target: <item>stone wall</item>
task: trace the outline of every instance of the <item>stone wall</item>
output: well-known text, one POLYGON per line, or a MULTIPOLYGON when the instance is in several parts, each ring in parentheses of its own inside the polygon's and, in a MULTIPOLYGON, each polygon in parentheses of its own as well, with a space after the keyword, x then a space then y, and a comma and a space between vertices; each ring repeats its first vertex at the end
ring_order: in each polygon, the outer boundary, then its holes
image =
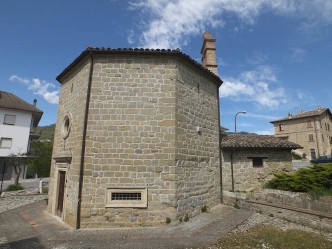
POLYGON ((252 199, 268 203, 280 205, 287 207, 324 213, 328 214, 332 216, 332 200, 331 196, 327 196, 316 199, 312 197, 307 193, 293 192, 279 190, 269 189, 263 189, 253 194, 252 199))
MULTIPOLYGON (((233 160, 234 184, 234 191, 250 191, 254 189, 259 188, 277 172, 283 171, 287 172, 292 170, 292 159, 290 150, 276 149, 252 149, 240 148, 234 151, 233 160), (247 157, 267 157, 263 160, 264 164, 263 167, 253 167, 252 160, 247 157)), ((232 188, 231 163, 231 150, 227 150, 223 149, 222 152, 223 188, 226 191, 230 191, 232 188)))
POLYGON ((55 131, 53 151, 52 158, 63 157, 72 157, 71 164, 63 163, 56 163, 54 159, 52 161, 50 174, 49 193, 48 209, 52 214, 56 214, 57 200, 57 179, 58 169, 66 170, 67 174, 67 182, 68 182, 65 195, 65 203, 66 207, 62 218, 71 226, 76 227, 76 220, 78 197, 78 184, 82 139, 84 115, 85 108, 89 69, 90 63, 87 60, 77 66, 72 75, 68 76, 61 88, 55 131), (62 134, 63 124, 63 120, 66 115, 71 115, 71 127, 69 135, 65 140, 62 134))
MULTIPOLYGON (((81 227, 109 227, 158 226, 166 224, 166 217, 175 220, 185 215, 193 216, 199 213, 203 204, 211 207, 219 201, 220 192, 218 114, 218 82, 214 77, 200 71, 180 57, 160 55, 114 55, 94 55, 94 60, 86 140, 81 209, 81 227), (140 201, 123 201, 114 202, 113 195, 117 191, 121 193, 140 194, 140 201)), ((49 209, 55 214, 56 196, 57 168, 61 167, 67 170, 65 214, 63 218, 70 226, 75 226, 75 217, 77 209, 79 172, 85 106, 89 69, 89 63, 80 66, 68 76, 62 87, 56 129, 53 157, 72 157, 71 164, 52 162, 49 209), (71 115, 72 125, 69 137, 64 140, 61 134, 63 119, 67 113, 71 115)))
POLYGON ((86 142, 86 151, 82 203, 82 227, 156 226, 165 223, 166 217, 175 218, 175 210, 176 206, 175 197, 176 180, 175 169, 175 111, 176 95, 175 91, 176 63, 170 59, 156 56, 120 56, 104 57, 98 55, 95 60, 86 142), (121 207, 117 208, 105 208, 105 199, 109 188, 147 188, 148 207, 144 208, 121 207))
POLYGON ((176 159, 176 174, 178 179, 177 188, 177 211, 180 216, 186 215, 193 216, 199 213, 203 205, 212 206, 219 202, 220 194, 220 172, 219 147, 218 101, 218 86, 212 82, 195 72, 190 68, 183 66, 179 66, 179 74, 176 87, 177 97, 176 107, 177 111, 176 146, 177 150, 176 159))

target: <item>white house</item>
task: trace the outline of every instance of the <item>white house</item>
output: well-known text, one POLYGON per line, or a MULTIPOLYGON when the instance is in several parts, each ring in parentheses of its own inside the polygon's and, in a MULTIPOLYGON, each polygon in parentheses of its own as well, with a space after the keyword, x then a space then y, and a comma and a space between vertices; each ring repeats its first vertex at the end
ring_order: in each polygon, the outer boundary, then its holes
MULTIPOLYGON (((37 100, 34 100, 34 104, 31 104, 25 101, 11 93, 0 91, 0 181, 9 180, 15 175, 13 169, 6 159, 9 155, 27 153, 29 150, 30 141, 38 136, 36 129, 43 113, 43 112, 36 107, 37 100)), ((26 168, 20 177, 25 178, 26 172, 26 168)))

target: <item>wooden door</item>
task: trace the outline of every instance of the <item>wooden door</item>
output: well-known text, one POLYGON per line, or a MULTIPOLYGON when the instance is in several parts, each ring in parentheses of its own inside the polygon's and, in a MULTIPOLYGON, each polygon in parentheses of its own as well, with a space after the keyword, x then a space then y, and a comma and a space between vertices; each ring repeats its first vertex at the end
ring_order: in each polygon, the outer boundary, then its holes
POLYGON ((59 171, 59 178, 58 199, 57 204, 58 202, 57 208, 57 212, 58 216, 62 217, 63 208, 64 198, 65 186, 66 172, 64 171, 59 171))

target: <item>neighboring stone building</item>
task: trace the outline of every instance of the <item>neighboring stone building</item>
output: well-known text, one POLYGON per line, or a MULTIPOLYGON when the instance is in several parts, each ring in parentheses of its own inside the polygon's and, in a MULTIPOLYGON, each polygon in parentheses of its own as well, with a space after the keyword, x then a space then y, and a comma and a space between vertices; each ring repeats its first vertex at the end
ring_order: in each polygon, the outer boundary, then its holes
POLYGON ((221 144, 222 156, 222 176, 223 190, 228 191, 250 191, 259 188, 277 172, 288 172, 292 170, 292 159, 291 150, 302 147, 297 144, 268 135, 253 135, 231 134, 226 134, 222 136, 221 144))
POLYGON ((61 89, 55 133, 48 208, 51 213, 58 215, 72 227, 112 227, 135 226, 159 226, 164 224, 167 217, 174 221, 186 215, 196 216, 204 205, 211 207, 220 202, 221 189, 220 182, 219 117, 219 100, 218 91, 222 82, 220 78, 209 70, 216 69, 215 57, 206 55, 215 52, 214 41, 207 33, 204 44, 210 45, 202 48, 202 57, 206 59, 206 68, 178 50, 87 48, 56 78, 61 84, 61 89))
POLYGON ((304 149, 300 150, 301 154, 305 153, 307 158, 312 160, 324 156, 331 157, 332 151, 332 116, 331 111, 327 108, 318 107, 317 109, 306 112, 301 111, 295 115, 289 114, 287 117, 275 120, 271 122, 274 126, 275 134, 278 137, 286 139, 289 141, 300 144, 304 149))
MULTIPOLYGON (((12 155, 21 155, 29 152, 30 143, 32 139, 38 138, 40 135, 36 129, 42 116, 43 112, 36 107, 37 100, 34 100, 34 104, 30 104, 17 96, 11 93, 3 91, 0 91, 0 181, 14 179, 16 175, 12 166, 8 161, 8 157, 12 155)), ((25 166, 20 175, 20 178, 25 178, 27 169, 25 166)))

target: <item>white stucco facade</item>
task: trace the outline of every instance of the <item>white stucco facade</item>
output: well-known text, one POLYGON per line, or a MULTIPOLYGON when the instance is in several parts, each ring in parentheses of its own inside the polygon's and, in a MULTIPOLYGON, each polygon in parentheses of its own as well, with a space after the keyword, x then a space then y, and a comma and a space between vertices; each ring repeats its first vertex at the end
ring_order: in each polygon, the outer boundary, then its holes
POLYGON ((12 154, 26 153, 28 149, 29 143, 29 138, 32 120, 32 113, 24 111, 8 109, 4 109, 0 108, 0 139, 5 138, 11 139, 11 146, 6 148, 0 148, 0 157, 5 157, 12 154), (5 124, 4 120, 5 120, 5 114, 15 116, 15 124, 5 124))

